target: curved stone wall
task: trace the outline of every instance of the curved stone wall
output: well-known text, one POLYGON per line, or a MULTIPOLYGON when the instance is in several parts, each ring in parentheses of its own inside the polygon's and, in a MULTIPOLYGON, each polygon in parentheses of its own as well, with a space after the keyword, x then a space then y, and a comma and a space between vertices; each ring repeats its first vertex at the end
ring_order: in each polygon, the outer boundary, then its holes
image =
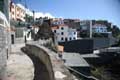
POLYGON ((50 58, 46 51, 40 47, 34 46, 36 45, 31 45, 27 44, 26 46, 21 49, 22 51, 30 57, 34 65, 35 70, 34 73, 34 80, 55 80, 54 75, 54 74, 51 62, 50 58))

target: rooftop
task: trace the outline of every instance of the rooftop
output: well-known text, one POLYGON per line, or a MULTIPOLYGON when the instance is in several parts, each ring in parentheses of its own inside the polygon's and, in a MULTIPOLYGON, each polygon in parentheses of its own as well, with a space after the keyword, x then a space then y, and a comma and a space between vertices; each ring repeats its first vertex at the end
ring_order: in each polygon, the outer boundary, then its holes
POLYGON ((80 54, 76 53, 63 53, 63 59, 67 60, 65 62, 66 67, 67 66, 74 67, 76 66, 77 67, 89 67, 90 65, 82 58, 80 54))
POLYGON ((24 10, 25 10, 25 7, 21 4, 17 3, 19 4, 16 4, 16 5, 24 10))
POLYGON ((82 54, 81 56, 84 58, 97 58, 100 57, 96 54, 82 54))

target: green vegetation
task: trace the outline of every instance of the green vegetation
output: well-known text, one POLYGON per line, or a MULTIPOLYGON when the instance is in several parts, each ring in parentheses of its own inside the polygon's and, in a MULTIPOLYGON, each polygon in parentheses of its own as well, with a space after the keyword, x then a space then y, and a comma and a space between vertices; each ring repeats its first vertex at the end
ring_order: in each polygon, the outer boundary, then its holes
POLYGON ((101 80, 111 80, 111 78, 109 74, 104 70, 107 69, 103 66, 99 67, 94 67, 94 70, 91 71, 92 75, 101 80))
POLYGON ((95 69, 91 71, 94 76, 100 79, 101 77, 102 72, 103 74, 104 68, 102 67, 98 68, 93 68, 95 69))
POLYGON ((35 25, 38 26, 39 26, 39 30, 38 30, 37 34, 34 35, 34 40, 36 41, 40 39, 42 40, 46 40, 48 42, 42 45, 44 45, 44 46, 50 49, 55 52, 57 52, 57 46, 55 44, 54 38, 54 34, 51 29, 51 28, 48 23, 44 22, 43 23, 43 24, 38 23, 38 24, 35 25))
POLYGON ((46 43, 47 44, 44 44, 42 45, 53 51, 57 53, 58 51, 57 50, 57 46, 53 43, 52 39, 51 41, 46 43))
POLYGON ((119 40, 117 44, 116 45, 116 46, 120 46, 120 29, 116 26, 114 25, 112 29, 111 27, 111 29, 113 36, 114 37, 118 39, 119 40))
POLYGON ((26 14, 25 21, 28 23, 32 24, 34 21, 34 20, 33 16, 30 16, 26 14))
POLYGON ((94 32, 93 37, 108 37, 108 35, 104 33, 95 33, 94 32))
POLYGON ((120 74, 120 68, 119 70, 120 66, 120 61, 119 63, 120 59, 120 57, 118 54, 114 59, 110 61, 110 59, 107 63, 101 64, 93 64, 95 65, 91 64, 92 70, 91 71, 92 75, 101 80, 120 80, 120 76, 119 78, 120 74))
POLYGON ((53 39, 54 38, 54 34, 51 29, 52 28, 48 25, 49 24, 45 22, 44 21, 42 25, 39 25, 39 29, 36 35, 35 36, 34 40, 37 41, 35 40, 43 39, 47 39, 52 38, 53 39))
POLYGON ((112 29, 111 27, 111 29, 113 36, 113 37, 118 38, 120 37, 120 29, 118 27, 114 25, 112 29))
POLYGON ((10 20, 10 24, 11 26, 20 27, 25 27, 30 24, 28 24, 28 23, 20 21, 10 20))

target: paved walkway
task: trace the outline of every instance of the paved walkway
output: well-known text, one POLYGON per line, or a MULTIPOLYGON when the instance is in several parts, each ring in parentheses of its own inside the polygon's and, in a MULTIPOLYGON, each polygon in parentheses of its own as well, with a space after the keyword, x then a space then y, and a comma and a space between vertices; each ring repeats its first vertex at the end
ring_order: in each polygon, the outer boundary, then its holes
MULTIPOLYGON (((12 45, 12 52, 9 56, 9 58, 7 62, 7 76, 6 80, 33 80, 34 74, 34 70, 33 65, 30 59, 25 54, 21 52, 20 48, 24 46, 24 44, 14 44, 16 45, 12 45)), ((55 53, 49 52, 51 53, 50 55, 55 57, 52 57, 52 61, 54 68, 53 70, 55 71, 55 75, 54 75, 56 79, 57 80, 78 80, 75 76, 71 75, 70 74, 66 68, 65 67, 63 63, 61 63, 61 60, 57 60, 55 56, 56 55, 52 55, 55 53), (74 78, 74 79, 72 78, 73 76, 74 78)))
POLYGON ((33 80, 33 78, 34 74, 33 76, 34 70, 33 65, 31 60, 30 60, 28 56, 21 52, 20 48, 24 46, 24 44, 14 44, 16 45, 12 45, 12 52, 9 56, 9 58, 7 62, 7 76, 6 80, 33 80))

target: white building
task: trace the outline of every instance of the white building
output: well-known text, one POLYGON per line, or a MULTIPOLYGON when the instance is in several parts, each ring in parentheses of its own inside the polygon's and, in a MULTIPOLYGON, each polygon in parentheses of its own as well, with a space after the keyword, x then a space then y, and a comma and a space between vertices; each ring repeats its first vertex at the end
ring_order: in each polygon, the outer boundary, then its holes
POLYGON ((16 5, 15 4, 11 2, 10 7, 10 18, 14 20, 16 20, 16 14, 15 16, 16 12, 16 5))
POLYGON ((30 28, 25 28, 23 32, 23 36, 25 40, 25 37, 27 41, 29 41, 33 40, 32 36, 32 32, 30 31, 34 31, 34 32, 36 35, 39 30, 39 27, 37 26, 30 26, 30 28))
POLYGON ((69 28, 67 25, 60 25, 58 26, 52 27, 52 31, 54 32, 57 37, 57 41, 59 42, 63 42, 67 41, 76 40, 77 38, 77 33, 76 29, 69 28))
POLYGON ((23 32, 24 38, 26 38, 27 41, 32 40, 31 33, 31 29, 27 29, 23 32))
POLYGON ((93 32, 96 33, 107 33, 108 31, 107 30, 107 26, 100 24, 97 24, 93 25, 92 29, 93 27, 93 32))
POLYGON ((16 19, 18 20, 25 21, 25 13, 26 15, 25 11, 25 7, 21 4, 16 4, 16 19))

